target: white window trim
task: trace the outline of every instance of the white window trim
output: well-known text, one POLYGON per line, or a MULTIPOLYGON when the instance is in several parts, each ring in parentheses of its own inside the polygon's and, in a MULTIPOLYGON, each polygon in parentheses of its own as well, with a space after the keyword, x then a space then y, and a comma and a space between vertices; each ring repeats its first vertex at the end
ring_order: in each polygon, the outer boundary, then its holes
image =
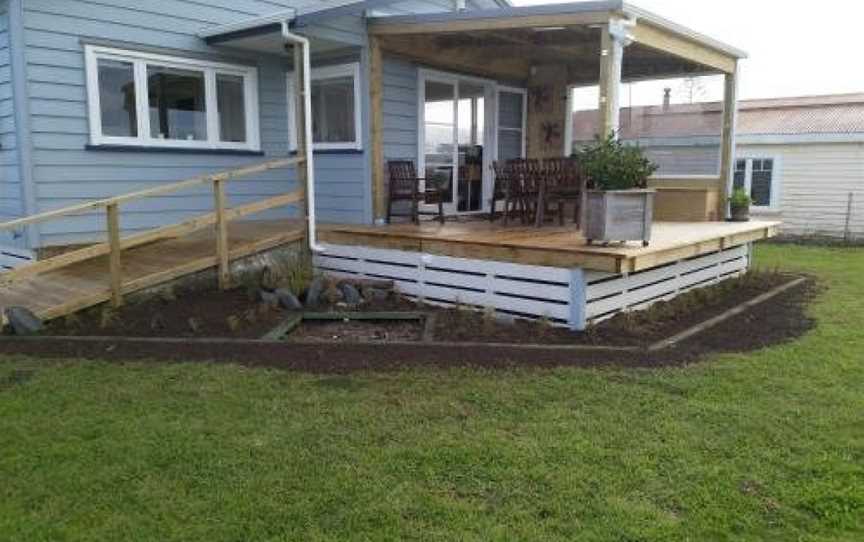
POLYGON ((752 210, 756 211, 771 212, 775 212, 780 210, 780 196, 781 182, 782 160, 781 156, 769 155, 748 154, 744 155, 736 156, 736 163, 742 160, 746 161, 745 171, 744 188, 748 194, 751 194, 752 188, 753 160, 773 160, 772 176, 770 191, 770 204, 766 206, 752 205, 752 210))
POLYGON ((85 62, 90 132, 90 143, 95 146, 133 146, 149 148, 172 148, 214 150, 233 150, 260 151, 260 134, 258 100, 258 68, 252 67, 97 46, 85 45, 85 62), (154 65, 199 71, 204 72, 205 86, 207 141, 172 140, 151 137, 149 117, 149 98, 147 90, 147 65, 154 65), (132 63, 136 95, 138 137, 103 136, 98 78, 98 59, 106 59, 132 63), (243 77, 246 121, 246 142, 224 142, 219 140, 220 134, 219 117, 217 109, 216 82, 217 73, 243 77))
MULTIPOLYGON (((343 77, 352 77, 354 85, 354 118, 355 136, 353 141, 337 142, 319 142, 313 143, 313 150, 363 150, 362 127, 362 108, 360 82, 360 63, 353 63, 315 68, 311 72, 311 81, 343 77)), ((291 151, 297 151, 297 139, 295 117, 296 119, 295 78, 293 71, 286 74, 287 90, 289 131, 291 151)))

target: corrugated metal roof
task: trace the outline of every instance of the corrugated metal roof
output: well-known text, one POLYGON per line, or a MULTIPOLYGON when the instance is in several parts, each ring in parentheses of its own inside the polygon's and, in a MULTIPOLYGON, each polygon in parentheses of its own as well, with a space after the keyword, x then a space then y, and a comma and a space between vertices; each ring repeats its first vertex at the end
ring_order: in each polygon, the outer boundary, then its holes
MULTIPOLYGON (((737 135, 757 135, 864 134, 864 93, 739 101, 737 135)), ((621 138, 632 139, 719 136, 722 124, 722 105, 718 102, 711 103, 625 108, 621 109, 621 138)), ((574 113, 573 138, 578 142, 592 139, 597 130, 597 113, 592 111, 574 113)))

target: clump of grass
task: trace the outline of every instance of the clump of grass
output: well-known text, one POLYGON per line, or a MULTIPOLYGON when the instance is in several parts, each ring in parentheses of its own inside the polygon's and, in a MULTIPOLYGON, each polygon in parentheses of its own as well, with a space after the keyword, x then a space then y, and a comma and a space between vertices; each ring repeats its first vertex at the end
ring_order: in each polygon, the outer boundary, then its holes
POLYGON ((190 330, 193 334, 197 334, 200 332, 202 325, 199 319, 195 317, 190 317, 187 322, 190 330))
POLYGON ((173 286, 168 286, 159 291, 159 298, 166 303, 176 301, 177 297, 177 294, 173 286))
POLYGON ((228 328, 231 332, 237 332, 241 327, 241 319, 236 315, 231 315, 226 318, 226 324, 228 328))
POLYGON ((109 327, 115 321, 116 315, 113 309, 105 307, 101 310, 99 318, 100 318, 99 323, 100 329, 105 329, 109 327))
POLYGON ((164 316, 160 313, 156 313, 152 315, 150 322, 150 328, 155 331, 161 330, 167 327, 164 316))

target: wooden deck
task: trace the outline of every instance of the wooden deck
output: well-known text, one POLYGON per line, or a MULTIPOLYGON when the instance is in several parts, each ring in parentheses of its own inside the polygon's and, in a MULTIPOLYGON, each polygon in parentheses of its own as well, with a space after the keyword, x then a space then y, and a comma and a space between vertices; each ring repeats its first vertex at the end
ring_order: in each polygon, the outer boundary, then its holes
MULTIPOLYGON (((0 274, 0 307, 25 306, 44 319, 50 319, 108 301, 112 298, 109 256, 105 255, 51 271, 16 279, 13 272, 5 276, 0 274)), ((215 249, 216 239, 214 230, 209 228, 187 235, 158 241, 124 251, 122 255, 122 291, 126 294, 166 282, 179 277, 217 266, 219 262, 215 249)), ((228 227, 229 249, 229 260, 235 260, 285 244, 302 240, 306 236, 302 221, 279 221, 234 222, 228 227)))
POLYGON ((580 267, 592 270, 616 273, 631 273, 775 236, 779 223, 754 221, 745 223, 707 222, 680 223, 658 222, 653 225, 651 245, 646 248, 636 243, 608 246, 588 246, 580 232, 573 227, 547 227, 540 229, 518 225, 505 227, 499 222, 468 220, 459 222, 408 224, 372 226, 326 225, 320 227, 319 238, 325 243, 422 252, 436 255, 501 261, 524 264, 571 268, 580 267))

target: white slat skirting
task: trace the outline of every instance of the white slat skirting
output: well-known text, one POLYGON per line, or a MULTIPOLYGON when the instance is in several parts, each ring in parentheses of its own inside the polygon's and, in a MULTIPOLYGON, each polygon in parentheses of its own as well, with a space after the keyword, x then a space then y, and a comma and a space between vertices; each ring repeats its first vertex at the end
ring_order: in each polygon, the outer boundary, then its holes
POLYGON ((0 273, 25 265, 35 260, 33 253, 28 250, 4 246, 0 246, 0 273))
POLYGON ((624 310, 637 310, 646 308, 657 301, 668 300, 693 288, 710 285, 746 272, 750 264, 750 255, 749 246, 743 245, 722 251, 685 260, 668 265, 624 276, 590 272, 586 273, 586 319, 590 322, 595 322, 612 316, 624 310))
POLYGON ((458 304, 469 305, 479 308, 493 308, 500 313, 533 318, 545 317, 559 324, 571 325, 571 272, 565 269, 456 258, 403 251, 339 245, 325 245, 325 252, 315 256, 315 267, 326 273, 346 277, 382 279, 392 279, 401 293, 429 302, 448 305, 458 304))
POLYGON ((583 330, 588 323, 601 321, 622 311, 643 309, 658 301, 670 299, 687 290, 716 283, 745 272, 750 266, 750 246, 741 246, 629 275, 615 275, 607 273, 448 257, 405 251, 327 244, 324 253, 315 255, 315 267, 326 274, 343 277, 393 280, 401 293, 431 303, 450 305, 458 304, 482 308, 493 308, 499 313, 528 318, 548 318, 552 323, 583 330))

